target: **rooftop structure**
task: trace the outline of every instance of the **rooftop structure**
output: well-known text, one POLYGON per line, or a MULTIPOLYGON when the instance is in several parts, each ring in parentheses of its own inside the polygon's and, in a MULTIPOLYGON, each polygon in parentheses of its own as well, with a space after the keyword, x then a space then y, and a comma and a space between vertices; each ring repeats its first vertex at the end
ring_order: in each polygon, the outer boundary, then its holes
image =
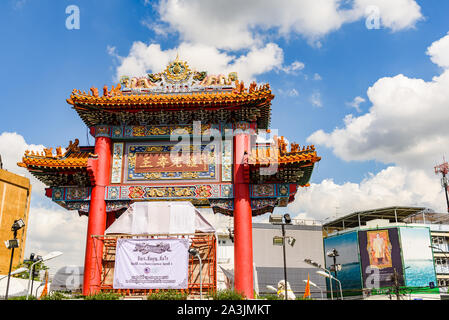
POLYGON ((421 214, 427 210, 429 210, 425 207, 394 206, 382 208, 372 209, 363 211, 353 212, 323 224, 323 231, 328 234, 337 231, 364 226, 369 221, 376 219, 383 219, 393 223, 403 222, 407 218, 413 215, 421 214))

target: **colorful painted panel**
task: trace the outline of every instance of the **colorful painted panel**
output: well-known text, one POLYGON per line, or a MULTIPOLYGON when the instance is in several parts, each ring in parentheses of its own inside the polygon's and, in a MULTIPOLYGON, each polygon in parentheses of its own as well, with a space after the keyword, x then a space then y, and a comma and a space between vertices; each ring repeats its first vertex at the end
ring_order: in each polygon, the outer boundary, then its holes
POLYGON ((264 183, 266 184, 254 184, 250 185, 250 196, 253 198, 275 198, 279 197, 279 196, 288 198, 290 195, 290 186, 287 184, 268 184, 264 183))
POLYGON ((90 200, 91 188, 89 187, 70 187, 66 188, 62 187, 62 188, 57 187, 52 189, 52 200, 56 202, 61 201, 86 201, 90 200))
MULTIPOLYGON (((345 295, 359 295, 362 288, 362 280, 360 268, 360 264, 358 254, 358 242, 357 231, 326 238, 324 240, 324 251, 325 253, 335 248, 338 252, 339 256, 336 259, 336 263, 341 265, 341 270, 337 272, 336 278, 341 281, 343 293, 345 295)), ((330 269, 334 262, 332 258, 325 255, 325 261, 326 269, 330 269)), ((333 282, 334 297, 335 297, 338 284, 337 282, 333 282)), ((328 290, 330 289, 329 282, 327 282, 328 290)))
POLYGON ((401 240, 404 265, 405 281, 406 286, 411 287, 428 287, 430 282, 437 284, 433 258, 433 254, 431 248, 430 232, 428 228, 410 227, 402 227, 400 230, 400 236, 401 240))
POLYGON ((174 156, 179 147, 168 143, 162 144, 127 144, 126 169, 126 177, 125 182, 144 181, 156 181, 179 180, 183 181, 190 180, 210 180, 217 181, 217 168, 216 157, 217 149, 216 145, 189 145, 190 153, 183 157, 179 155, 174 156))
POLYGON ((261 197, 263 198, 268 197, 272 197, 276 196, 276 185, 272 184, 258 184, 256 185, 252 185, 252 196, 255 197, 261 197))
POLYGON ((241 122, 234 124, 230 123, 214 124, 201 123, 199 120, 197 124, 150 125, 128 126, 115 126, 99 125, 95 127, 95 136, 104 136, 117 139, 120 138, 130 138, 134 139, 149 138, 169 138, 172 134, 176 135, 179 134, 174 130, 182 130, 182 132, 192 135, 204 135, 208 136, 212 134, 211 131, 216 130, 222 135, 226 135, 226 131, 238 130, 248 130, 250 127, 249 123, 245 122, 241 122))
POLYGON ((220 198, 233 198, 232 186, 228 186, 231 188, 226 188, 222 185, 216 184, 201 184, 199 185, 177 186, 143 186, 139 185, 125 186, 110 186, 106 188, 106 200, 141 200, 184 199, 220 198))
POLYGON ((217 130, 223 134, 225 133, 221 131, 227 128, 233 128, 232 124, 221 125, 217 124, 202 124, 199 121, 197 125, 188 124, 182 125, 152 125, 130 126, 96 126, 96 136, 108 136, 112 138, 138 138, 136 139, 145 138, 169 138, 172 134, 176 135, 180 133, 193 135, 210 135, 212 130, 217 130))
POLYGON ((233 154, 232 149, 232 140, 223 140, 222 167, 222 181, 227 181, 225 182, 232 181, 233 175, 232 177, 232 172, 233 174, 232 167, 233 160, 232 158, 233 154))
POLYGON ((379 229, 368 231, 359 231, 359 243, 362 272, 364 288, 376 288, 389 287, 393 286, 393 279, 394 269, 397 272, 400 285, 404 285, 403 276, 403 267, 399 242, 398 230, 395 228, 390 228, 386 229, 379 229))
POLYGON ((120 142, 121 143, 114 143, 113 146, 112 166, 111 175, 111 183, 121 183, 122 169, 123 157, 123 153, 124 143, 120 142))

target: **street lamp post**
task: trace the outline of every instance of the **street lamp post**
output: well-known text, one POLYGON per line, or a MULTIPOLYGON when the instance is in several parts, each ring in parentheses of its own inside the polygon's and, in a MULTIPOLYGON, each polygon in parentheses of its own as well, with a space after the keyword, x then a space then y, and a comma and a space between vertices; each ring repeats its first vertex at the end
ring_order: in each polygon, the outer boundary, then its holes
POLYGON ((200 300, 202 300, 202 260, 200 256, 198 251, 194 248, 190 248, 188 251, 190 255, 195 256, 198 258, 200 267, 199 273, 200 279, 200 300))
POLYGON ((25 226, 25 224, 22 219, 17 219, 19 220, 15 220, 11 228, 11 230, 13 233, 13 240, 6 241, 6 246, 7 244, 8 249, 11 249, 11 253, 10 264, 9 268, 7 284, 5 296, 5 300, 7 300, 8 296, 10 280, 12 266, 14 253, 14 249, 19 247, 18 241, 17 238, 17 234, 18 230, 19 230, 25 226))
MULTIPOLYGON (((322 270, 323 271, 327 272, 330 276, 331 274, 332 273, 328 270, 324 268, 318 263, 310 259, 304 259, 304 263, 305 261, 306 263, 322 270)), ((330 280, 329 282, 330 284, 331 300, 333 300, 333 294, 332 281, 330 280)))
MULTIPOLYGON (((33 252, 32 254, 31 252, 30 257, 28 260, 24 260, 24 264, 25 262, 29 263, 32 263, 40 261, 43 258, 40 256, 36 256, 33 252)), ((32 293, 34 281, 35 268, 35 265, 33 263, 33 267, 32 267, 30 272, 32 273, 32 277, 30 293, 31 291, 32 293)))
MULTIPOLYGON (((291 216, 287 213, 282 216, 283 215, 276 215, 272 214, 269 218, 269 222, 274 225, 281 225, 282 235, 283 256, 284 274, 284 279, 285 283, 284 284, 285 294, 284 299, 287 300, 287 287, 288 289, 287 280, 286 255, 285 242, 286 237, 285 234, 285 225, 290 224, 292 223, 291 216)), ((295 238, 292 238, 290 242, 289 242, 291 246, 293 246, 295 242, 295 238)), ((275 241, 276 237, 273 240, 275 241)))
MULTIPOLYGON (((11 276, 17 274, 22 273, 26 271, 28 271, 28 269, 24 267, 22 267, 15 270, 16 271, 11 272, 11 276)), ((8 275, 6 275, 2 277, 1 276, 0 280, 4 280, 3 279, 8 277, 8 275)))
POLYGON ((282 230, 283 244, 283 260, 284 274, 285 284, 284 282, 285 296, 285 300, 287 300, 287 288, 288 290, 287 281, 287 275, 286 262, 286 258, 285 241, 285 228, 283 223, 281 226, 282 230))
POLYGON ((39 263, 42 262, 47 261, 51 259, 55 258, 63 254, 59 251, 53 251, 55 252, 51 252, 43 257, 39 256, 38 257, 34 263, 30 266, 29 271, 29 278, 27 292, 27 301, 32 292, 31 291, 31 286, 30 286, 33 274, 32 275, 32 270, 34 270, 34 266, 39 263))
POLYGON ((330 282, 333 280, 331 279, 333 279, 339 283, 340 290, 341 300, 343 300, 342 288, 341 283, 338 279, 332 276, 330 272, 328 273, 325 272, 320 270, 321 271, 317 271, 317 275, 318 274, 327 278, 329 278, 330 282))
POLYGON ((337 277, 337 269, 338 269, 340 265, 337 265, 336 262, 336 257, 340 255, 339 254, 338 251, 334 248, 327 252, 327 256, 333 258, 333 264, 331 270, 332 271, 334 271, 335 277, 336 279, 337 277))

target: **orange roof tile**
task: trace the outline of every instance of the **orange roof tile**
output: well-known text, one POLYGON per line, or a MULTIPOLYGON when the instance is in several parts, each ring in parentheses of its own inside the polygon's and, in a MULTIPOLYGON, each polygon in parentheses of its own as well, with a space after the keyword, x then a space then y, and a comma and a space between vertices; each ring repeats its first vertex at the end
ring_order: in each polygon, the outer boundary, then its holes
POLYGON ((300 150, 299 145, 292 143, 290 152, 287 151, 286 144, 283 137, 274 137, 275 144, 270 146, 253 149, 250 154, 248 163, 253 166, 262 165, 269 165, 274 163, 283 164, 290 164, 301 163, 304 165, 310 165, 321 160, 321 157, 317 156, 314 145, 307 146, 300 150))
POLYGON ((44 167, 61 169, 74 168, 82 168, 87 167, 88 156, 92 154, 87 151, 83 151, 78 147, 79 141, 77 138, 74 143, 70 142, 64 154, 62 154, 60 147, 56 148, 56 155, 53 155, 52 148, 45 149, 40 154, 33 151, 26 151, 22 161, 17 164, 18 166, 27 168, 32 167, 44 167))
POLYGON ((246 91, 245 88, 241 91, 206 93, 202 92, 167 94, 124 94, 120 91, 115 90, 102 96, 98 96, 96 88, 91 89, 92 93, 81 92, 80 90, 73 90, 70 99, 66 99, 68 103, 77 107, 81 105, 93 105, 101 107, 104 106, 119 108, 127 107, 151 107, 155 108, 167 106, 182 105, 214 104, 221 105, 235 105, 258 102, 270 102, 274 97, 270 89, 268 84, 246 91))

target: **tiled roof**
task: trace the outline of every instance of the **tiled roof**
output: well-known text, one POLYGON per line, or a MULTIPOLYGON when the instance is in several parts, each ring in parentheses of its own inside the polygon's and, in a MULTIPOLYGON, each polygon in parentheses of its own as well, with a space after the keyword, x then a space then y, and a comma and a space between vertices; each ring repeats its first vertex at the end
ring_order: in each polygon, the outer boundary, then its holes
POLYGON ((114 89, 110 91, 106 90, 102 96, 98 95, 98 89, 92 88, 90 93, 82 92, 78 90, 73 90, 71 95, 67 102, 75 107, 83 105, 94 105, 98 107, 108 107, 116 109, 151 108, 158 109, 162 108, 169 109, 176 106, 191 107, 197 107, 204 104, 209 106, 209 107, 244 104, 261 101, 270 101, 274 98, 268 84, 257 87, 253 86, 248 89, 245 88, 235 89, 231 91, 219 92, 206 92, 154 94, 124 94, 119 90, 114 89))
POLYGON ((318 157, 314 145, 304 146, 301 150, 298 144, 292 143, 290 152, 287 151, 287 145, 283 137, 275 137, 275 145, 268 145, 265 147, 259 147, 252 150, 248 162, 250 166, 262 166, 277 163, 281 165, 296 164, 312 164, 321 160, 321 157, 318 157))
POLYGON ((91 93, 82 92, 78 90, 74 90, 67 102, 72 105, 86 125, 90 127, 103 124, 118 125, 125 123, 139 125, 143 123, 149 123, 158 124, 200 121, 204 123, 229 122, 239 121, 256 122, 259 128, 268 128, 271 116, 271 101, 274 97, 268 84, 257 87, 254 82, 248 89, 243 86, 226 91, 191 92, 128 94, 121 91, 120 87, 112 90, 104 89, 103 96, 98 95, 98 89, 91 87, 91 93))
POLYGON ((77 138, 74 143, 70 142, 64 154, 63 155, 60 147, 56 148, 56 155, 53 155, 52 148, 46 149, 39 154, 39 153, 32 151, 26 151, 22 161, 18 163, 18 166, 27 168, 34 167, 39 167, 59 169, 84 168, 87 167, 88 156, 92 154, 90 149, 86 150, 81 150, 79 146, 78 147, 79 141, 77 138))

